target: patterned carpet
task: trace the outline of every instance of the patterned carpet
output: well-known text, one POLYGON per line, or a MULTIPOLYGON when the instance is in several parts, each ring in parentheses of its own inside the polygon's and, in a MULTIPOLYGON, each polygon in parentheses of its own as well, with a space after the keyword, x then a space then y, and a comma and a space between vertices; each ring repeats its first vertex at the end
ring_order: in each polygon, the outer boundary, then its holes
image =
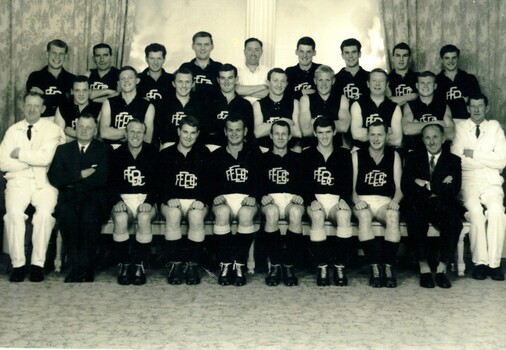
POLYGON ((305 270, 300 275, 300 285, 296 287, 266 287, 263 274, 249 276, 249 283, 245 287, 219 286, 215 277, 204 275, 201 286, 172 286, 167 284, 161 270, 148 270, 148 284, 144 286, 118 286, 115 281, 115 268, 98 274, 95 284, 63 284, 63 275, 52 273, 40 284, 26 282, 17 284, 9 283, 5 274, 0 275, 0 347, 34 348, 237 349, 502 349, 506 348, 506 282, 476 281, 467 276, 459 279, 452 274, 453 288, 446 290, 437 288, 430 290, 419 288, 417 276, 410 271, 401 271, 398 276, 400 286, 395 289, 373 289, 367 285, 367 270, 363 268, 350 271, 350 287, 316 287, 312 274, 305 270))

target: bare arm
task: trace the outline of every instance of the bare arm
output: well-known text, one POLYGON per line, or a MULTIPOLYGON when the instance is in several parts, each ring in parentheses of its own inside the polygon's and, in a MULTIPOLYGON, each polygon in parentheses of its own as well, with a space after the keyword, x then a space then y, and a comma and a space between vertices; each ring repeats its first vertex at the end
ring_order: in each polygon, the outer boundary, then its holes
POLYGON ((293 123, 291 131, 293 136, 298 138, 302 137, 302 135, 299 123, 299 105, 298 101, 294 99, 293 103, 294 103, 292 118, 293 123))
POLYGON ((125 139, 125 129, 120 129, 114 128, 110 126, 111 122, 111 112, 110 105, 108 99, 102 104, 102 108, 99 116, 100 124, 100 137, 103 139, 118 141, 125 139))
POLYGON ((397 106, 393 114, 391 122, 391 131, 387 137, 387 144, 391 146, 395 146, 396 147, 401 146, 402 142, 402 126, 401 124, 402 114, 399 106, 397 106))
POLYGON ((358 102, 352 103, 351 112, 351 133, 353 139, 359 141, 368 142, 367 129, 362 126, 363 122, 361 108, 358 102))
POLYGON ((309 137, 313 136, 313 132, 312 127, 310 109, 310 102, 308 96, 305 95, 300 97, 299 104, 299 116, 298 120, 302 136, 309 137))
POLYGON ((152 141, 153 132, 154 128, 154 123, 155 107, 151 104, 150 104, 147 110, 145 115, 144 122, 146 125, 146 133, 144 139, 147 143, 151 143, 152 141))
POLYGON ((236 90, 237 94, 243 97, 245 96, 249 96, 254 97, 259 99, 264 97, 268 95, 268 88, 265 84, 255 85, 238 85, 240 84, 236 85, 236 90))
POLYGON ((348 132, 351 122, 351 117, 349 109, 349 100, 343 94, 341 97, 340 104, 340 108, 338 114, 338 120, 335 121, 336 129, 337 132, 344 133, 348 132))
POLYGON ((269 123, 265 123, 264 120, 263 113, 262 113, 260 104, 257 100, 253 103, 254 121, 254 134, 256 139, 263 137, 268 136, 270 132, 271 124, 269 123))

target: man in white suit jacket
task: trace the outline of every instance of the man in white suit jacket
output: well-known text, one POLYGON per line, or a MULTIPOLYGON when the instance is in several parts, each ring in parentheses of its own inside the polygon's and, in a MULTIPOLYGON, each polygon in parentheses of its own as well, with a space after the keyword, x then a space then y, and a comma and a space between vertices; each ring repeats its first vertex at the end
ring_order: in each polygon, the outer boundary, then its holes
POLYGON ((24 119, 11 126, 7 131, 0 145, 0 170, 4 172, 7 182, 5 194, 6 213, 4 220, 10 255, 13 267, 9 280, 13 282, 22 282, 25 277, 25 266, 26 260, 24 250, 25 224, 26 216, 24 212, 30 203, 36 210, 33 218, 32 251, 30 271, 30 281, 39 282, 44 280, 43 268, 49 239, 56 220, 52 216, 57 200, 57 190, 48 183, 47 172, 54 155, 57 145, 65 143, 65 136, 62 129, 52 122, 46 119, 40 119, 45 108, 43 95, 35 92, 30 92, 25 96, 23 109, 24 119))

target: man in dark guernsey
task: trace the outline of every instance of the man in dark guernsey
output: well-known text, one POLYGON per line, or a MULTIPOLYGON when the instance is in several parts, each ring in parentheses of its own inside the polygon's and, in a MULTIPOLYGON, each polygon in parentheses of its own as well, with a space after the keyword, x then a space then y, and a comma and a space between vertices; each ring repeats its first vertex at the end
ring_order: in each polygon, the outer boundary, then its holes
POLYGON ((99 43, 93 47, 93 57, 96 67, 87 72, 88 79, 90 86, 90 99, 96 103, 103 103, 107 98, 119 95, 119 91, 117 90, 118 76, 119 70, 112 65, 112 49, 107 43, 99 43))
POLYGON ((335 81, 334 88, 339 95, 345 95, 350 100, 356 101, 360 98, 369 94, 369 90, 367 84, 369 73, 360 66, 359 61, 361 54, 361 44, 357 39, 351 38, 343 41, 340 46, 341 52, 341 56, 345 62, 345 67, 340 70, 335 76, 335 81))
POLYGON ((292 98, 299 100, 302 95, 312 94, 316 92, 316 88, 314 84, 314 76, 315 70, 321 65, 313 62, 313 58, 316 54, 316 45, 314 40, 310 37, 303 37, 298 40, 295 52, 298 58, 298 64, 285 69, 288 79, 287 93, 292 95, 292 98))
POLYGON ((393 149, 386 145, 388 127, 383 121, 375 121, 368 126, 369 147, 360 149, 352 153, 353 173, 353 200, 354 204, 353 211, 358 220, 358 236, 364 251, 370 270, 369 284, 375 288, 385 287, 390 288, 395 288, 397 283, 394 271, 394 266, 400 240, 399 211, 399 204, 403 196, 401 189, 402 164, 399 154, 393 149), (384 239, 375 237, 372 226, 372 220, 376 220, 385 225, 384 239))
POLYGON ((407 102, 415 100, 418 96, 416 87, 417 79, 417 73, 411 70, 410 67, 411 49, 406 43, 402 42, 394 46, 392 53, 392 61, 394 69, 389 74, 389 82, 387 92, 386 94, 388 98, 400 106, 404 106, 407 102))
POLYGON ((118 148, 122 142, 126 141, 125 127, 131 119, 138 119, 146 125, 146 131, 144 135, 144 141, 151 143, 153 132, 155 109, 153 105, 138 95, 136 87, 139 81, 136 70, 130 66, 125 66, 120 69, 119 76, 119 88, 122 94, 108 99, 103 103, 100 115, 100 136, 103 141, 109 144, 114 148, 118 148))

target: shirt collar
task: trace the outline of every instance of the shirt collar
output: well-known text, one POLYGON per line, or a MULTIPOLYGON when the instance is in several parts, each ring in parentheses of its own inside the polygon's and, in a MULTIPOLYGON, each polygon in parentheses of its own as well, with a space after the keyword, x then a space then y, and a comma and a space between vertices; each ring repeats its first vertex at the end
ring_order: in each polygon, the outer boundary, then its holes
POLYGON ((434 163, 437 164, 438 160, 442 153, 441 150, 439 153, 434 155, 428 152, 427 151, 429 162, 430 162, 431 157, 434 156, 434 163))

